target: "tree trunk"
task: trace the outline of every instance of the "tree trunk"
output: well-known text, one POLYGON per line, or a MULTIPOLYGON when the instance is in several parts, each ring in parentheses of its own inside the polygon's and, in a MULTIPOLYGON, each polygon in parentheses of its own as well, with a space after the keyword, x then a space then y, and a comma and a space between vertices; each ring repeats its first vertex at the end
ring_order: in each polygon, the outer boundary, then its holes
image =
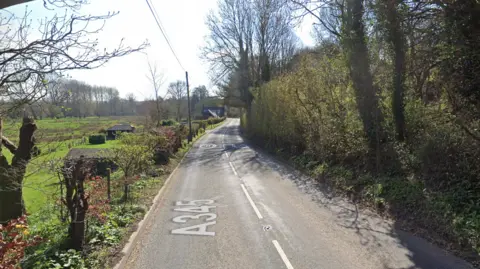
POLYGON ((182 118, 181 111, 181 100, 178 101, 177 110, 177 118, 179 123, 180 123, 182 118))
MULTIPOLYGON (((22 186, 17 184, 19 178, 8 174, 8 171, 7 173, 0 175, 0 224, 5 224, 12 219, 16 219, 24 214, 25 210, 23 201, 22 196, 22 186)), ((4 168, 2 165, 2 171, 4 168)))
POLYGON ((386 14, 387 34, 389 40, 393 48, 394 58, 394 75, 392 83, 393 83, 392 110, 396 127, 397 141, 404 141, 406 133, 405 128, 404 103, 404 90, 405 70, 406 72, 405 63, 406 54, 405 47, 405 35, 402 29, 401 20, 398 8, 398 5, 403 1, 399 0, 391 1, 385 1, 386 9, 384 12, 386 14))
POLYGON ((0 224, 4 224, 13 219, 19 218, 25 213, 25 209, 22 194, 22 189, 23 179, 25 175, 27 165, 32 156, 32 152, 35 146, 34 132, 37 128, 32 118, 24 117, 23 124, 20 130, 20 138, 19 147, 17 148, 6 138, 1 135, 3 127, 2 120, 0 117, 0 136, 3 144, 14 155, 10 166, 6 158, 2 153, 2 145, 0 145, 0 224))
POLYGON ((370 69, 370 63, 363 21, 363 17, 364 9, 362 0, 347 0, 347 12, 345 20, 346 29, 345 34, 344 45, 347 50, 347 57, 354 90, 355 90, 356 100, 359 112, 368 141, 370 148, 374 150, 378 148, 378 141, 382 141, 384 137, 382 125, 383 117, 378 104, 377 91, 373 84, 373 78, 370 69))
POLYGON ((76 250, 82 250, 83 248, 85 237, 85 219, 88 208, 88 202, 84 190, 84 181, 87 176, 88 170, 88 165, 81 159, 76 162, 66 162, 63 173, 66 190, 65 202, 69 211, 70 216, 69 235, 71 247, 76 250))
POLYGON ((76 164, 74 175, 76 186, 76 193, 74 201, 74 217, 71 222, 71 232, 72 248, 76 250, 82 250, 83 248, 85 236, 85 218, 88 207, 88 203, 85 196, 84 187, 84 181, 86 177, 84 163, 81 161, 76 164))
POLYGON ((161 117, 161 112, 159 100, 158 95, 156 95, 156 102, 157 118, 157 127, 160 127, 161 123, 160 125, 161 117))

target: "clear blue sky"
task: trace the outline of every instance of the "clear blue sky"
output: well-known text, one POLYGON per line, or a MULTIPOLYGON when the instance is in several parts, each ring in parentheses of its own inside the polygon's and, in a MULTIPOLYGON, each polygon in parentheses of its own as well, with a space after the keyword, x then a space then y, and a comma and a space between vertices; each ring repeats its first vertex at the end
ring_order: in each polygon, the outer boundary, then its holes
MULTIPOLYGON (((84 7, 79 13, 96 15, 114 11, 121 12, 117 16, 108 21, 104 29, 98 36, 100 42, 99 47, 113 48, 123 37, 128 45, 135 46, 147 39, 151 46, 143 53, 137 53, 121 58, 113 60, 103 67, 93 70, 74 71, 69 74, 74 78, 95 85, 111 86, 117 88, 122 96, 132 92, 139 99, 153 96, 152 86, 146 76, 148 72, 148 61, 155 63, 165 74, 166 82, 163 86, 164 93, 169 82, 179 79, 184 79, 184 73, 171 53, 144 0, 96 0, 84 7)), ((184 67, 189 71, 190 86, 205 85, 211 90, 210 80, 207 74, 208 65, 199 58, 200 48, 204 45, 204 39, 208 32, 204 22, 207 14, 210 10, 216 8, 217 0, 152 0, 172 44, 184 67)), ((40 0, 29 3, 12 7, 8 11, 20 15, 24 14, 26 8, 32 11, 32 18, 50 17, 53 12, 45 10, 40 0)), ((297 30, 297 34, 305 45, 311 45, 313 41, 310 36, 311 21, 303 23, 297 30)), ((63 10, 57 10, 54 12, 63 12, 63 10)))

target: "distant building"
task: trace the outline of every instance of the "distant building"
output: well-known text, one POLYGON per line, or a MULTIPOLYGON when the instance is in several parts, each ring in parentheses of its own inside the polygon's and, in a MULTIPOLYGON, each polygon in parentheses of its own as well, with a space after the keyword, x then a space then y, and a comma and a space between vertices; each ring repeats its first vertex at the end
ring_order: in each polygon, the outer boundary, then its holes
POLYGON ((206 118, 213 117, 215 118, 220 117, 224 117, 225 115, 225 107, 223 106, 203 106, 202 109, 202 114, 203 118, 208 119, 206 118))
POLYGON ((126 123, 124 124, 118 124, 108 129, 107 130, 107 139, 109 140, 113 140, 116 138, 117 134, 124 132, 131 133, 135 132, 135 127, 130 124, 126 123))

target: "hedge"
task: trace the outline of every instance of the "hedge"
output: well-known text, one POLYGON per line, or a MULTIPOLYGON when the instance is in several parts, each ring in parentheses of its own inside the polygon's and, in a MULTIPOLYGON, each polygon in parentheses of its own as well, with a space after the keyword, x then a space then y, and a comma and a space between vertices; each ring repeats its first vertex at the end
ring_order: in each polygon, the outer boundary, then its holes
POLYGON ((208 125, 212 125, 217 124, 224 121, 225 119, 225 117, 216 118, 212 118, 212 117, 207 120, 196 120, 191 122, 199 124, 199 128, 202 128, 206 130, 208 125))
POLYGON ((101 134, 97 134, 99 135, 90 135, 89 138, 89 143, 92 144, 104 144, 106 142, 106 138, 105 135, 101 134))

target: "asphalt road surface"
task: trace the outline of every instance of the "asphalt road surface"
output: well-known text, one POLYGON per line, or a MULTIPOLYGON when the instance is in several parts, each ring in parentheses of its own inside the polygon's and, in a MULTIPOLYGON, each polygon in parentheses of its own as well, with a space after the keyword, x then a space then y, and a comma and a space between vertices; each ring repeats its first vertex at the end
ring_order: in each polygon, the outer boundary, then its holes
POLYGON ((239 135, 239 119, 228 119, 225 124, 202 137, 193 147, 167 185, 155 209, 153 217, 136 245, 126 264, 127 268, 203 269, 208 268, 230 269, 251 268, 270 269, 277 268, 298 269, 402 269, 453 269, 472 268, 466 263, 433 246, 425 241, 406 233, 395 230, 394 224, 366 211, 358 210, 356 206, 341 199, 329 199, 317 189, 311 181, 299 175, 290 168, 247 145, 239 135))

